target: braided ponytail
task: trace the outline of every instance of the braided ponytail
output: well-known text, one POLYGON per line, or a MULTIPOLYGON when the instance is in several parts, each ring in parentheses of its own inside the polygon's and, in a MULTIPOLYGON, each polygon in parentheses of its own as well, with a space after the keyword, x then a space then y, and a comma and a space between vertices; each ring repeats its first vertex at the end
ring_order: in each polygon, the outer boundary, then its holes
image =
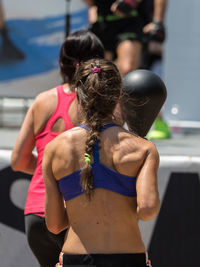
POLYGON ((92 125, 92 127, 90 126, 89 134, 86 140, 85 153, 85 159, 87 159, 87 155, 89 155, 89 159, 91 160, 85 160, 85 164, 83 168, 82 167, 81 177, 82 185, 83 189, 90 199, 93 188, 93 179, 92 172, 91 159, 93 155, 93 151, 94 145, 99 138, 99 132, 102 125, 99 122, 97 118, 92 125))
POLYGON ((115 107, 119 99, 121 88, 121 77, 119 72, 115 64, 110 61, 104 60, 90 60, 86 62, 81 64, 77 71, 75 75, 75 83, 77 90, 77 96, 82 107, 85 117, 86 124, 89 128, 89 132, 88 136, 86 140, 85 153, 85 164, 82 169, 81 175, 82 187, 86 194, 90 199, 92 194, 94 185, 93 183, 92 168, 91 163, 93 159, 93 151, 94 145, 98 139, 99 142, 100 129, 103 125, 104 121, 112 116, 115 107))

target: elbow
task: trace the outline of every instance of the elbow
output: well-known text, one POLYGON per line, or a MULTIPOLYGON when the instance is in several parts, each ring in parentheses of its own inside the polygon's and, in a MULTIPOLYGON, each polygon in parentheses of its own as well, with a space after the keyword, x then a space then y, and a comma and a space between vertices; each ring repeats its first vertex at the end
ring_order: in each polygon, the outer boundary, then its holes
POLYGON ((36 162, 35 158, 29 155, 22 155, 24 156, 18 155, 12 155, 11 157, 10 164, 13 171, 18 171, 28 173, 32 175, 34 173, 36 166, 36 162))
POLYGON ((56 235, 57 235, 63 231, 63 230, 67 229, 69 225, 68 226, 68 221, 66 218, 65 220, 61 222, 61 221, 50 220, 47 215, 46 217, 45 215, 46 228, 47 226, 48 231, 56 235))
POLYGON ((48 231, 56 235, 60 234, 65 228, 66 230, 66 227, 61 227, 54 225, 53 226, 51 225, 46 224, 47 226, 48 231))
POLYGON ((59 228, 51 227, 47 227, 49 232, 51 232, 53 234, 57 235, 62 231, 58 229, 59 228))
POLYGON ((11 164, 11 166, 12 170, 16 172, 19 171, 20 171, 20 167, 16 164, 11 164))
POLYGON ((10 164, 13 171, 20 171, 20 164, 17 156, 12 155, 11 158, 10 164))
POLYGON ((137 210, 138 216, 139 219, 143 221, 145 221, 152 220, 158 213, 160 209, 160 201, 159 199, 153 203, 148 203, 138 206, 137 210))

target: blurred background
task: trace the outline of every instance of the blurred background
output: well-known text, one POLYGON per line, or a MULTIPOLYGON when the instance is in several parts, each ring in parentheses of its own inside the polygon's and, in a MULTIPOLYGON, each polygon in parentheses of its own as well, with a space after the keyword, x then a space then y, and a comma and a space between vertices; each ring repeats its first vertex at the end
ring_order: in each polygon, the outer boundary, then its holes
MULTIPOLYGON (((194 0, 168 0, 165 20, 166 34, 166 39, 162 46, 162 56, 153 62, 150 69, 163 78, 167 88, 168 96, 162 111, 162 116, 169 126, 171 133, 171 138, 154 141, 157 146, 161 159, 159 173, 159 190, 162 202, 161 210, 156 219, 146 223, 139 222, 145 244, 149 251, 153 267, 178 267, 199 266, 198 253, 200 246, 200 183, 199 179, 200 169, 200 114, 199 110, 200 88, 200 32, 199 28, 200 22, 200 1, 194 0)), ((19 129, 26 113, 34 98, 38 93, 56 86, 62 81, 58 71, 58 56, 60 47, 66 35, 66 15, 70 13, 70 32, 80 29, 85 29, 88 25, 88 9, 82 0, 48 0, 38 1, 22 0, 18 1, 8 0, 0 0, 0 154, 0 203, 1 207, 0 218, 0 252, 1 266, 8 267, 38 266, 28 247, 24 232, 23 211, 27 190, 31 176, 21 173, 14 173, 9 166, 11 152, 16 140, 19 129)))

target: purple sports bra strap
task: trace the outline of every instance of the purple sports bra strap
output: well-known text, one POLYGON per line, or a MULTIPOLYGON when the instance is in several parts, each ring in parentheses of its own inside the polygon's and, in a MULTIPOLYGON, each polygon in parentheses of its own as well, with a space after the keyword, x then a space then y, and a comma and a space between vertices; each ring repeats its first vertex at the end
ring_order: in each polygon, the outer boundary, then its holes
POLYGON ((76 96, 76 93, 74 92, 67 94, 64 92, 63 85, 59 85, 56 89, 57 89, 57 106, 55 110, 47 123, 44 130, 52 131, 51 130, 51 129, 53 125, 58 118, 63 118, 65 123, 65 126, 66 130, 71 128, 74 127, 69 117, 68 113, 68 109, 71 103, 76 96))
POLYGON ((88 131, 89 131, 89 127, 85 126, 87 125, 81 124, 76 127, 78 127, 82 128, 88 131))
MULTIPOLYGON (((96 141, 93 148, 93 153, 94 163, 98 163, 99 161, 99 140, 96 140, 96 141)), ((103 126, 100 130, 100 132, 101 132, 111 127, 116 126, 117 126, 116 124, 112 123, 108 124, 107 124, 103 126)), ((89 131, 89 127, 85 126, 87 125, 81 124, 76 127, 80 127, 88 131, 89 131)))

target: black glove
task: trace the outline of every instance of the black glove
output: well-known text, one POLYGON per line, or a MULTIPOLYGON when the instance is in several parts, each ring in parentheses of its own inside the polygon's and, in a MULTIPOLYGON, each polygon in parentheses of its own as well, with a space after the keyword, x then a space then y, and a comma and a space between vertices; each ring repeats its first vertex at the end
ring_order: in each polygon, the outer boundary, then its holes
POLYGON ((149 40, 151 40, 162 43, 165 39, 166 35, 165 28, 162 22, 153 21, 152 23, 154 23, 155 27, 154 25, 154 29, 153 29, 148 33, 149 37, 149 40))

